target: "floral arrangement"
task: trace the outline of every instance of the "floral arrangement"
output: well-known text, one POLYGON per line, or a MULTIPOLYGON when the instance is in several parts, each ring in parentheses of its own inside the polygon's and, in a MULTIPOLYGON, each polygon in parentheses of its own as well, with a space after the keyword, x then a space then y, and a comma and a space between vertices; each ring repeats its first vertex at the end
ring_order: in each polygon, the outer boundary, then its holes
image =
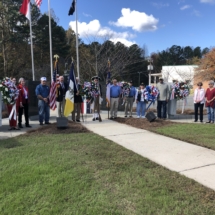
POLYGON ((84 82, 84 84, 79 91, 79 93, 81 96, 85 96, 87 100, 88 101, 92 101, 95 96, 96 98, 99 94, 99 89, 97 85, 96 86, 94 82, 90 83, 91 82, 84 82))
POLYGON ((190 91, 190 90, 187 82, 179 82, 175 81, 175 83, 174 81, 171 87, 171 96, 170 98, 171 100, 174 99, 180 100, 186 98, 188 95, 189 97, 190 91))
POLYGON ((19 91, 15 85, 10 79, 10 78, 5 77, 7 78, 4 78, 4 79, 0 81, 0 90, 2 94, 2 99, 4 103, 12 105, 16 103, 16 99, 17 100, 19 95, 19 91))
POLYGON ((119 82, 118 84, 122 89, 122 94, 123 98, 126 97, 128 97, 130 92, 130 85, 126 82, 119 82))
POLYGON ((158 89, 154 86, 147 85, 149 86, 145 86, 147 87, 145 88, 147 92, 146 97, 147 99, 145 100, 150 101, 155 102, 155 101, 157 98, 159 94, 159 93, 158 89))

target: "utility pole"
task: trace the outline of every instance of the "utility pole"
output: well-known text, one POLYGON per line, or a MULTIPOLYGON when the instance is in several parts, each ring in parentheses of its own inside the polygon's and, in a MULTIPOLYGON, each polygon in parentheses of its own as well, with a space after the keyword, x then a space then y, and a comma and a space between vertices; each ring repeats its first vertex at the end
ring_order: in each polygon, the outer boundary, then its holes
POLYGON ((151 72, 153 69, 153 64, 152 66, 153 60, 152 58, 149 58, 148 61, 150 64, 149 66, 148 64, 149 76, 149 85, 151 85, 151 72))

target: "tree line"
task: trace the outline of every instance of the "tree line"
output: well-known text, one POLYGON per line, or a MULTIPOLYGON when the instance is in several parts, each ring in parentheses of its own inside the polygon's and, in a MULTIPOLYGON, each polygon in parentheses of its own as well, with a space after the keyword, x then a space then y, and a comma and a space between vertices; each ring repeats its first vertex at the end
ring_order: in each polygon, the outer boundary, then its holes
MULTIPOLYGON (((148 73, 147 68, 148 62, 145 47, 141 47, 136 44, 128 47, 119 42, 115 43, 111 42, 111 35, 106 35, 102 38, 98 36, 87 42, 79 38, 80 76, 81 80, 88 80, 95 75, 99 75, 105 82, 108 69, 108 60, 110 60, 110 68, 112 76, 120 80, 133 80, 135 85, 139 85, 139 79, 147 84, 148 80, 148 73)), ((18 12, 23 0, 2 0, 0 4, 0 78, 7 76, 23 77, 32 81, 30 39, 30 30, 28 20, 18 12)), ((37 81, 42 76, 47 76, 50 80, 50 65, 49 42, 49 19, 47 14, 41 14, 40 10, 34 5, 32 5, 32 22, 34 53, 35 75, 37 81)), ((59 70, 61 75, 70 70, 71 58, 76 59, 76 41, 75 32, 70 28, 66 30, 58 24, 58 19, 52 10, 52 20, 51 18, 53 54, 57 54, 60 56, 59 63, 59 70)), ((183 47, 175 45, 163 51, 151 54, 150 58, 153 59, 154 73, 160 72, 163 65, 184 65, 199 64, 204 55, 211 50, 208 48, 201 49, 199 46, 194 48, 189 46, 183 47)))

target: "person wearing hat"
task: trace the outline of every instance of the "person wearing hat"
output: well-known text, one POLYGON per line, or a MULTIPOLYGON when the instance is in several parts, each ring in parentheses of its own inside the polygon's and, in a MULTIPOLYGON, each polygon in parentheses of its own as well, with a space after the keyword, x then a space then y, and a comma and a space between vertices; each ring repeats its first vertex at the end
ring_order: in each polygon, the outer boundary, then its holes
POLYGON ((57 117, 62 117, 64 116, 65 100, 65 95, 68 89, 68 87, 67 83, 64 82, 64 78, 65 77, 61 76, 58 78, 59 82, 57 85, 56 92, 57 111, 57 117))
POLYGON ((46 81, 47 81, 46 77, 43 77, 39 80, 41 80, 41 84, 39 84, 36 88, 35 92, 38 99, 38 104, 39 118, 39 122, 42 126, 45 119, 45 124, 50 124, 49 121, 50 115, 49 98, 50 88, 46 85, 46 81))
POLYGON ((205 91, 202 87, 202 82, 198 82, 197 85, 197 87, 194 92, 194 104, 195 118, 194 122, 197 122, 198 120, 198 109, 200 109, 200 122, 203 122, 203 109, 205 101, 205 91))
POLYGON ((131 81, 128 83, 130 87, 130 91, 128 97, 125 98, 125 117, 127 117, 128 113, 129 110, 130 114, 129 116, 132 117, 132 113, 133 103, 135 99, 136 92, 136 88, 134 87, 133 86, 133 82, 131 81))
POLYGON ((74 109, 72 113, 72 120, 78 122, 80 122, 81 105, 81 103, 83 103, 82 97, 83 96, 79 95, 80 88, 81 90, 81 85, 79 83, 79 79, 80 78, 76 77, 76 82, 77 90, 74 91, 74 109), (77 113, 76 118, 75 115, 76 111, 77 113))
POLYGON ((169 88, 168 84, 164 83, 164 81, 162 77, 159 78, 159 83, 157 84, 157 88, 159 92, 158 98, 157 101, 157 114, 158 118, 161 118, 166 119, 167 105, 169 98, 169 88), (163 110, 162 115, 161 117, 161 110, 163 110))
POLYGON ((91 104, 93 115, 93 119, 92 119, 93 121, 98 120, 99 120, 100 105, 102 100, 102 93, 101 84, 100 86, 99 82, 101 79, 100 77, 96 76, 95 76, 90 79, 94 82, 93 83, 98 90, 98 94, 100 95, 94 97, 93 99, 93 103, 91 104))

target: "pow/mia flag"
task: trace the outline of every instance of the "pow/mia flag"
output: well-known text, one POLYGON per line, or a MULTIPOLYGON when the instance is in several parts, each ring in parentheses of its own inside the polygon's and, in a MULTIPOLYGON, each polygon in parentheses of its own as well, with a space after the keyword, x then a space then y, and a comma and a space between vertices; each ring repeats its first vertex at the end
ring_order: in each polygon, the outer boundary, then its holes
POLYGON ((68 15, 70 16, 71 14, 72 16, 75 11, 75 0, 73 0, 71 7, 70 7, 68 15))

